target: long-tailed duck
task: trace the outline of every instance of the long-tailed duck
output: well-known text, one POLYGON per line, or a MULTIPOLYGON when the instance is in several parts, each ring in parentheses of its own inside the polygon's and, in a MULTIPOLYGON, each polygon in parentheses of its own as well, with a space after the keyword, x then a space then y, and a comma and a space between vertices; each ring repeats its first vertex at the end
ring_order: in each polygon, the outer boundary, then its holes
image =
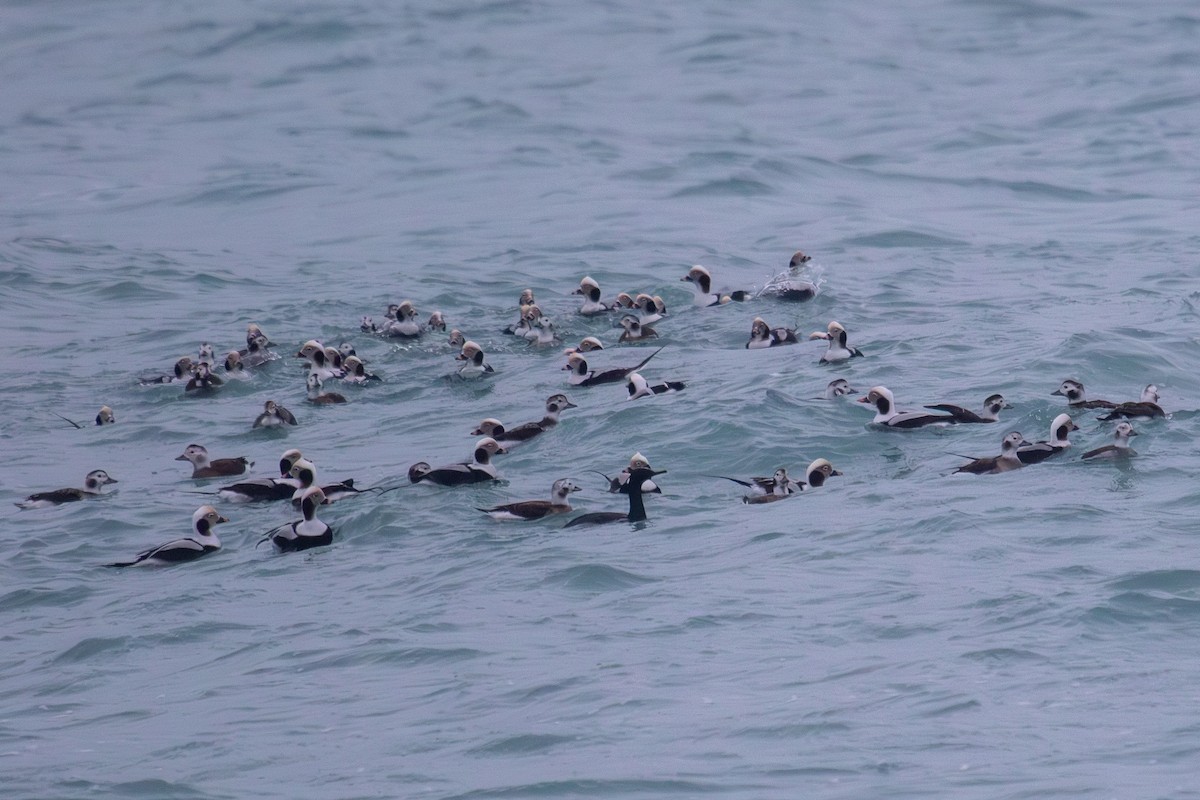
POLYGON ((32 494, 22 501, 16 503, 17 506, 25 509, 42 508, 99 496, 103 486, 119 482, 114 478, 110 477, 105 470, 93 470, 85 476, 84 488, 67 488, 32 494))
POLYGON ((658 334, 654 329, 634 315, 628 314, 620 319, 619 323, 624 330, 619 338, 619 342, 623 343, 633 341, 639 341, 651 338, 657 338, 658 334))
POLYGON ((288 425, 298 425, 296 418, 289 410, 272 400, 267 400, 264 404, 264 411, 255 419, 252 428, 273 427, 288 425))
POLYGON ((477 509, 497 520, 519 520, 524 521, 541 519, 547 516, 572 511, 568 496, 582 488, 568 479, 559 479, 553 483, 549 500, 529 500, 477 509))
POLYGON ((686 387, 684 383, 676 381, 664 381, 650 385, 640 373, 634 372, 627 376, 627 386, 628 400, 635 400, 643 397, 683 391, 686 387))
POLYGON ((745 301, 749 296, 748 292, 739 290, 726 293, 716 293, 712 291, 712 280, 711 273, 704 266, 695 265, 680 280, 692 283, 695 294, 694 304, 704 307, 708 307, 726 304, 732 301, 737 302, 745 301))
POLYGON ((985 399, 982 411, 977 413, 953 404, 933 404, 925 405, 925 408, 941 411, 948 413, 960 424, 982 423, 993 423, 998 421, 999 413, 1002 409, 1011 408, 1002 395, 994 393, 985 399))
POLYGON ((471 461, 431 468, 427 462, 419 462, 411 466, 408 473, 411 483, 428 482, 446 486, 456 486, 498 479, 495 466, 491 462, 491 456, 506 453, 506 449, 493 438, 485 437, 476 443, 471 461))
POLYGON ((1018 448, 1017 457, 1026 465, 1039 463, 1065 450, 1071 446, 1068 437, 1069 431, 1078 430, 1078 426, 1073 421, 1070 416, 1064 413, 1057 416, 1051 424, 1049 440, 1044 440, 1018 448))
POLYGON ((110 563, 105 566, 120 567, 155 565, 162 566, 194 560, 208 554, 215 552, 221 548, 221 544, 212 527, 229 521, 210 506, 206 505, 198 508, 192 516, 193 536, 173 540, 141 552, 131 561, 110 563))
POLYGON ((459 378, 471 380, 491 375, 496 372, 491 365, 486 363, 484 351, 478 344, 472 341, 468 341, 463 344, 460 352, 456 357, 457 361, 465 362, 455 373, 459 378))
POLYGON ((1063 381, 1059 389, 1051 393, 1052 395, 1066 397, 1071 408, 1082 409, 1093 409, 1098 408, 1109 409, 1116 408, 1117 404, 1106 400, 1086 400, 1084 384, 1071 378, 1063 381))
POLYGON ((270 532, 260 542, 269 540, 280 552, 294 552, 331 544, 334 532, 330 526, 317 518, 318 507, 326 503, 327 499, 322 489, 312 485, 301 494, 300 505, 303 518, 270 532))
POLYGON ((752 323, 749 341, 744 345, 748 349, 761 349, 778 346, 794 344, 798 343, 795 330, 784 327, 772 328, 760 317, 755 317, 752 323))
POLYGON ((244 457, 215 459, 210 460, 207 449, 200 444, 191 444, 174 460, 190 462, 193 466, 192 479, 204 479, 240 475, 253 463, 244 457))
POLYGON ((1140 401, 1134 402, 1123 402, 1119 404, 1108 414, 1099 418, 1102 421, 1106 421, 1123 418, 1131 419, 1141 417, 1147 418, 1166 417, 1165 411, 1157 404, 1160 399, 1157 386, 1149 383, 1142 392, 1140 401))
POLYGON ((935 414, 914 410, 900 411, 896 408, 893 393, 885 386, 876 386, 871 389, 865 397, 861 398, 856 402, 874 405, 877 412, 871 423, 897 429, 907 429, 918 428, 930 425, 944 425, 955 424, 956 420, 952 416, 935 414))
POLYGON ((834 363, 847 360, 853 357, 862 357, 863 353, 856 348, 849 346, 846 329, 836 321, 830 321, 825 332, 819 331, 810 334, 809 339, 823 339, 827 341, 827 349, 819 359, 819 363, 834 363))
POLYGON ((1018 469, 1026 465, 1019 457, 1018 452, 1020 447, 1030 445, 1019 432, 1014 431, 1007 434, 1002 441, 1002 447, 1000 455, 981 458, 976 459, 957 468, 954 474, 964 473, 977 474, 994 474, 1018 469))
POLYGON ((653 352, 635 366, 627 368, 613 368, 601 371, 589 370, 587 360, 579 353, 571 353, 568 357, 568 363, 561 369, 571 371, 568 380, 571 385, 585 387, 609 383, 621 382, 630 374, 639 370, 661 351, 661 347, 653 352))
POLYGON ((629 498, 629 508, 626 513, 614 512, 596 512, 586 513, 572 519, 564 527, 622 522, 639 522, 647 519, 643 499, 645 481, 650 481, 659 474, 664 474, 667 470, 654 470, 647 467, 640 467, 630 471, 629 479, 626 485, 629 498))
POLYGON ((1114 431, 1114 443, 1085 452, 1082 456, 1082 460, 1121 458, 1126 458, 1137 454, 1130 446, 1129 441, 1130 437, 1138 435, 1130 423, 1122 421, 1118 423, 1114 431))

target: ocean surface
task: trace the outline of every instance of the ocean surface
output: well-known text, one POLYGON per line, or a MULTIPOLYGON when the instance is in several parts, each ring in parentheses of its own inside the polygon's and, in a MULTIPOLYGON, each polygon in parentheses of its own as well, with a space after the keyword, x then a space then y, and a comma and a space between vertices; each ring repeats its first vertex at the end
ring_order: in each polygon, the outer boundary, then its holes
POLYGON ((21 799, 462 798, 1200 798, 1200 136, 1200 10, 1193 1, 945 0, 767 2, 361 2, 12 0, 0 4, 0 439, 0 797, 21 799), (409 464, 465 461, 480 419, 539 420, 546 396, 566 389, 562 346, 537 349, 503 334, 528 286, 567 345, 594 334, 606 342, 593 367, 632 365, 651 350, 618 343, 612 320, 581 318, 573 290, 589 274, 610 300, 623 290, 662 295, 669 309, 646 378, 686 382, 684 392, 627 403, 621 385, 566 390, 575 404, 556 429, 496 460, 502 482, 459 489, 407 484, 409 464), (339 534, 333 546, 292 555, 255 545, 265 532, 298 516, 289 506, 220 504, 222 550, 197 562, 154 570, 102 567, 189 531, 191 514, 221 482, 194 482, 176 456, 193 441, 269 476, 284 449, 301 448, 325 478, 384 488, 321 510, 339 534), (1113 426, 1084 411, 1067 456, 1006 475, 950 476, 965 456, 994 455, 1007 431, 1045 440, 1064 378, 1083 380, 1091 396, 1131 401, 1154 382, 1170 418, 1135 422, 1134 459, 1083 463, 1080 452, 1111 442, 1113 426), (580 482, 576 510, 625 510, 604 485, 638 451, 663 470, 645 522, 563 530, 562 521, 495 523, 475 508, 547 495, 560 476, 580 482), (814 398, 837 376, 861 391, 886 384, 905 407, 946 401, 974 408, 995 391, 1011 402, 998 424, 902 432, 873 430, 868 406, 814 398), (211 341, 222 356, 257 322, 284 357, 208 399, 138 382, 211 341), (481 344, 497 374, 476 384, 451 379, 457 351, 440 332, 409 343, 361 333, 359 321, 407 298, 481 344), (382 380, 334 408, 307 405, 298 348, 309 338, 351 343, 382 380), (717 308, 695 308, 684 273, 703 263, 721 288, 759 291, 800 248, 821 294, 797 305, 767 295, 717 308), (867 357, 822 367, 822 341, 752 352, 743 348, 755 315, 805 335, 838 319, 867 357), (823 456, 845 474, 784 503, 748 507, 732 478, 802 469, 823 456), (100 467, 119 480, 99 498, 38 511, 15 507, 28 493, 73 485, 100 467), (301 424, 284 432, 250 429, 268 398, 291 407, 301 424), (115 409, 115 426, 88 425, 102 403, 115 409))

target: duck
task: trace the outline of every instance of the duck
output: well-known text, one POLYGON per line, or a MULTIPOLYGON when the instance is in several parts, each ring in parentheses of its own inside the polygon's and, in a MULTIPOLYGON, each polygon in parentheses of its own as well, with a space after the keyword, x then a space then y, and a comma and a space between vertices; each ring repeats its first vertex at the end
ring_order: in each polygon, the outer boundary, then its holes
POLYGON ((254 421, 252 428, 269 428, 287 425, 294 426, 298 424, 296 419, 290 411, 273 400, 267 400, 264 404, 264 410, 254 421))
POLYGON ((330 526, 317 518, 318 507, 328 502, 321 487, 312 486, 304 490, 300 500, 302 519, 276 529, 265 536, 259 543, 270 541, 280 552, 296 552, 331 544, 334 532, 330 526))
POLYGON ((653 328, 646 324, 636 316, 629 314, 625 314, 618 322, 624 330, 618 340, 622 343, 634 341, 640 341, 651 338, 657 338, 658 334, 653 328))
POLYGON ((568 363, 561 369, 571 371, 567 381, 574 386, 586 387, 609 383, 621 382, 630 374, 639 370, 664 348, 660 347, 653 352, 634 367, 624 368, 614 368, 602 371, 589 370, 587 360, 579 353, 572 353, 568 355, 568 363))
POLYGON ((552 319, 546 316, 538 316, 532 323, 532 328, 534 335, 526 338, 533 346, 542 347, 551 346, 559 344, 561 340, 555 335, 555 325, 552 319))
POLYGON ((564 528, 586 525, 605 524, 617 522, 637 523, 647 519, 643 501, 643 488, 646 481, 651 481, 656 475, 665 474, 666 470, 656 470, 641 467, 631 470, 626 486, 629 499, 629 508, 626 513, 614 512, 596 512, 586 513, 574 518, 564 525, 564 528))
POLYGON ((811 261, 811 257, 800 251, 795 251, 789 262, 789 270, 791 274, 782 280, 773 282, 773 292, 779 299, 791 302, 803 302, 813 299, 819 291, 817 285, 811 281, 801 279, 795 276, 805 264, 811 261))
POLYGON ((795 330, 782 327, 773 329, 760 317, 755 317, 752 323, 749 341, 745 345, 746 349, 762 349, 799 343, 795 330))
POLYGON ((1044 440, 1018 448, 1017 456, 1025 465, 1036 464, 1062 452, 1071 446, 1068 437, 1069 432, 1080 429, 1066 413, 1057 415, 1050 426, 1050 440, 1044 440))
POLYGON ((1013 431, 1005 435, 1002 441, 1002 447, 1000 455, 975 459, 957 468, 954 474, 964 473, 977 474, 995 474, 1014 470, 1025 466, 1018 454, 1019 448, 1030 446, 1024 439, 1020 432, 1013 431))
POLYGON ((153 385, 186 382, 191 379, 195 365, 191 358, 186 356, 177 360, 171 374, 149 375, 143 375, 138 381, 143 385, 153 385))
POLYGON ((334 392, 322 393, 322 382, 320 377, 315 373, 310 373, 306 379, 307 398, 309 402, 319 405, 342 404, 347 402, 345 396, 334 392))
POLYGON ((316 340, 308 340, 296 354, 295 358, 308 360, 310 374, 315 374, 323 380, 338 379, 344 377, 344 372, 331 364, 322 344, 316 340))
MULTIPOLYGON (((272 344, 263 330, 257 323, 252 322, 247 325, 245 340, 248 347, 254 343, 258 342, 264 347, 268 347, 272 344)), ((247 354, 242 353, 243 356, 247 354)))
POLYGON ((211 367, 215 365, 215 356, 213 346, 207 342, 202 342, 198 348, 198 353, 196 361, 197 364, 205 364, 211 367))
POLYGON ((849 382, 846 379, 840 378, 829 382, 824 392, 823 399, 830 400, 842 397, 850 394, 857 393, 857 390, 850 386, 849 382))
POLYGON ((1000 394, 992 394, 985 399, 982 411, 977 413, 953 404, 930 404, 923 407, 933 410, 942 411, 948 413, 960 424, 984 423, 994 423, 998 421, 1000 410, 1011 407, 1000 394))
POLYGON ((639 293, 634 300, 633 306, 638 312, 638 319, 643 326, 649 325, 660 320, 666 316, 666 307, 661 297, 653 296, 643 293, 639 293))
POLYGON ((614 308, 601 302, 601 292, 599 284, 589 276, 585 276, 580 282, 580 286, 571 293, 584 296, 584 301, 578 313, 584 316, 595 316, 610 312, 614 308))
POLYGON ((198 444, 191 444, 174 460, 191 462, 193 466, 192 479, 201 479, 242 475, 252 463, 244 457, 215 459, 210 461, 207 449, 203 446, 198 444))
POLYGON ((876 386, 869 390, 868 394, 856 402, 874 405, 877 411, 872 423, 895 429, 910 429, 924 427, 930 425, 946 425, 955 424, 956 420, 950 415, 933 414, 915 410, 900 411, 896 409, 893 393, 885 386, 876 386))
POLYGON ((694 265, 680 280, 692 283, 695 294, 694 302, 697 306, 708 307, 722 305, 732 302, 742 302, 749 298, 749 293, 741 290, 727 293, 713 293, 712 288, 712 281, 711 272, 701 265, 694 265))
POLYGON ((366 385, 372 382, 381 382, 381 378, 374 374, 366 371, 364 362, 355 355, 350 355, 343 362, 343 368, 345 372, 344 382, 353 385, 366 385))
POLYGON ((343 357, 341 351, 337 348, 330 346, 324 346, 326 361, 333 369, 342 373, 344 378, 343 357))
POLYGON ((508 447, 527 441, 541 434, 558 423, 559 413, 567 408, 578 408, 564 394, 555 394, 548 398, 545 405, 546 413, 541 420, 524 424, 507 430, 497 418, 485 418, 474 431, 472 435, 489 436, 508 447))
POLYGON ((1111 409, 1116 408, 1118 404, 1107 400, 1086 400, 1084 384, 1071 378, 1063 381, 1059 389, 1051 393, 1052 396, 1063 396, 1067 398, 1069 407, 1077 409, 1111 409))
POLYGON ((383 333, 389 337, 410 338, 419 337, 423 332, 421 323, 418 319, 419 315, 411 301, 405 300, 396 307, 394 319, 384 326, 383 333))
POLYGON ((497 520, 511 520, 526 521, 542 519, 548 516, 570 512, 572 508, 569 501, 569 494, 580 491, 580 487, 570 480, 565 478, 554 481, 549 500, 530 500, 476 509, 497 520))
POLYGON ((788 496, 803 489, 803 482, 791 479, 788 475, 786 467, 780 467, 769 477, 753 477, 748 480, 719 475, 711 476, 733 482, 749 489, 751 494, 757 496, 788 496))
MULTIPOLYGON (((607 484, 607 492, 612 493, 628 493, 630 476, 634 470, 649 468, 649 462, 640 452, 636 452, 631 458, 628 465, 614 478, 610 478, 602 472, 594 471, 606 479, 607 484)), ((661 489, 651 480, 646 480, 642 485, 641 489, 644 494, 656 493, 661 494, 661 489)))
POLYGON ((195 395, 203 395, 215 393, 217 389, 223 385, 224 381, 212 372, 210 366, 205 363, 200 363, 195 366, 193 374, 185 387, 185 393, 191 393, 195 395))
POLYGON ((131 561, 109 563, 105 566, 119 568, 134 566, 161 566, 191 561, 220 550, 221 546, 219 539, 213 530, 214 525, 226 523, 228 519, 221 515, 211 505, 203 505, 195 511, 192 518, 193 536, 172 540, 141 552, 131 561))
POLYGON ((435 310, 430 315, 426 323, 426 329, 433 331, 446 332, 447 326, 443 313, 439 310, 435 310))
MULTIPOLYGON (((115 415, 111 407, 104 405, 100 409, 94 419, 94 426, 102 426, 115 423, 115 415)), ((51 412, 56 416, 72 425, 77 430, 83 429, 85 425, 55 412, 51 412)))
POLYGON ((635 400, 643 397, 683 391, 686 387, 684 383, 676 381, 665 381, 651 385, 637 372, 632 372, 627 377, 627 400, 635 400))
POLYGON ((304 457, 299 449, 288 449, 281 457, 279 463, 279 476, 246 481, 222 487, 215 492, 218 498, 225 501, 238 503, 251 502, 271 502, 290 499, 300 487, 300 480, 291 476, 291 468, 304 457))
POLYGON ((584 353, 596 350, 604 350, 604 345, 596 336, 588 336, 583 338, 578 346, 571 348, 564 349, 564 355, 570 355, 573 353, 584 353))
POLYGON ((455 486, 494 480, 498 479, 496 468, 491 462, 492 456, 509 452, 492 437, 484 437, 476 443, 471 461, 431 468, 427 462, 419 462, 411 466, 408 472, 410 483, 427 482, 445 486, 455 486))
MULTIPOLYGON (((291 498, 294 506, 299 507, 306 491, 316 485, 317 475, 315 464, 308 459, 300 458, 292 466, 289 471, 290 476, 298 481, 298 486, 291 498)), ((336 483, 326 484, 320 487, 324 497, 323 504, 332 504, 340 500, 363 493, 363 490, 356 489, 353 479, 346 479, 336 483)))
POLYGON ((19 507, 25 509, 43 508, 100 496, 102 487, 109 484, 118 483, 117 479, 111 477, 106 471, 101 469, 92 471, 85 475, 84 488, 67 488, 32 494, 22 501, 15 503, 19 507))
POLYGON ((863 357, 863 353, 859 350, 848 345, 848 338, 846 330, 838 321, 831 321, 827 326, 827 331, 817 331, 810 334, 809 340, 824 339, 828 343, 826 352, 822 354, 819 363, 835 363, 847 360, 854 357, 863 357))
POLYGON ((1124 418, 1129 419, 1141 417, 1148 418, 1166 417, 1165 411, 1158 405, 1159 398, 1158 387, 1154 384, 1149 384, 1144 389, 1138 402, 1123 402, 1117 405, 1109 414, 1099 417, 1102 422, 1124 418))
POLYGON ((834 468, 831 462, 824 458, 818 458, 809 464, 806 470, 806 481, 797 481, 789 477, 785 467, 779 467, 771 478, 753 478, 747 481, 722 476, 718 476, 750 488, 750 494, 743 497, 743 503, 756 504, 772 502, 791 496, 797 493, 822 487, 830 477, 843 476, 842 472, 834 468))
POLYGON ((471 380, 492 375, 496 372, 485 360, 485 355, 481 347, 475 341, 466 341, 462 346, 460 353, 456 356, 456 360, 466 362, 454 373, 461 379, 471 380))
POLYGON ((247 380, 251 378, 251 375, 245 367, 241 354, 236 350, 232 350, 227 353, 222 365, 226 379, 241 380, 247 380))
POLYGON ((447 341, 450 346, 460 348, 467 340, 463 332, 458 329, 452 329, 449 334, 447 341))
POLYGON ((1122 421, 1118 423, 1114 431, 1114 443, 1085 452, 1080 459, 1085 460, 1108 459, 1117 458, 1127 458, 1138 454, 1129 446, 1129 439, 1139 434, 1129 422, 1122 421))
POLYGON ((270 343, 266 336, 259 335, 247 340, 247 349, 238 351, 244 366, 248 368, 261 366, 280 357, 269 349, 270 343))
POLYGON ((510 335, 523 335, 524 331, 528 328, 525 318, 525 314, 527 307, 537 305, 532 288, 526 288, 521 291, 518 303, 518 319, 516 323, 505 328, 503 332, 510 335))

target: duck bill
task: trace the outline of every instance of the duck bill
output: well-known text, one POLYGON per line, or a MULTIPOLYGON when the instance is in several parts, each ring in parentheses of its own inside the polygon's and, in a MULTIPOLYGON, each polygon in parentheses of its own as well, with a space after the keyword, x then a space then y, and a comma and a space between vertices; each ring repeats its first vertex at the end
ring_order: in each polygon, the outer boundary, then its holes
POLYGON ((225 523, 229 522, 229 519, 223 516, 218 516, 216 523, 220 524, 221 523, 225 523))
POLYGON ((180 461, 186 461, 188 460, 186 456, 185 455, 181 455, 177 457, 173 460, 180 461))

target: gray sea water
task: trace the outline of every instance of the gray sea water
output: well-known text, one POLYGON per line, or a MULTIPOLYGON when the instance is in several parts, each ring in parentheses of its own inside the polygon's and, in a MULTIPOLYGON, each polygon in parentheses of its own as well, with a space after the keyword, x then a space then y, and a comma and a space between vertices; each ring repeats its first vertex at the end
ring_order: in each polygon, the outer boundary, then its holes
POLYGON ((1200 798, 1200 560, 1197 556, 1200 248, 1200 14, 1193 2, 943 0, 767 2, 155 2, 62 0, 0 4, 0 329, 4 330, 0 475, 0 795, 7 798, 956 798, 1200 798), (264 531, 296 517, 290 507, 221 505, 223 551, 190 565, 120 572, 99 566, 187 532, 202 489, 174 457, 193 441, 269 475, 282 450, 299 446, 327 478, 354 477, 362 487, 404 486, 409 464, 466 459, 479 419, 537 420, 546 396, 565 387, 561 349, 534 350, 501 334, 528 285, 569 343, 593 333, 609 343, 594 365, 629 365, 649 350, 618 345, 610 321, 579 318, 571 291, 588 273, 605 289, 661 293, 671 310, 646 377, 687 382, 684 393, 627 403, 620 385, 576 391, 558 429, 498 460, 502 483, 454 490, 421 485, 339 502, 321 514, 340 534, 333 547, 285 556, 254 545, 264 531), (384 381, 335 408, 307 406, 299 361, 284 359, 210 399, 137 383, 209 340, 221 352, 240 345, 247 322, 260 323, 285 356, 310 338, 352 343, 384 381), (1083 412, 1073 455, 1008 475, 948 477, 964 455, 992 455, 1010 429, 1039 440, 1065 403, 1049 394, 1071 376, 1094 396, 1126 400, 1156 382, 1170 419, 1137 422, 1136 459, 1084 464, 1077 454, 1110 441, 1112 427, 1083 412), (489 521, 475 507, 546 495, 554 478, 576 478, 578 510, 623 509, 593 470, 615 474, 636 450, 665 470, 645 523, 581 529, 489 521), (904 406, 946 401, 974 407, 997 390, 1013 404, 1000 424, 905 432, 873 431, 864 405, 811 399, 839 375, 861 390, 884 383, 904 406), (497 376, 476 386, 449 381, 455 351, 439 334, 405 345, 360 333, 358 320, 405 298, 448 319, 485 347, 497 376), (681 275, 705 263, 722 287, 759 289, 800 248, 823 292, 799 306, 770 298, 698 310, 681 275), (807 332, 839 319, 867 358, 823 368, 820 341, 760 352, 742 349, 754 315, 807 332), (739 486, 705 476, 797 471, 819 456, 845 472, 819 491, 768 506, 743 506, 739 486), (46 510, 14 506, 30 492, 78 484, 95 467, 120 480, 103 498, 46 510), (290 405, 302 424, 283 433, 249 428, 265 398, 290 405), (117 425, 74 429, 55 414, 88 422, 102 403, 114 407, 117 425))

